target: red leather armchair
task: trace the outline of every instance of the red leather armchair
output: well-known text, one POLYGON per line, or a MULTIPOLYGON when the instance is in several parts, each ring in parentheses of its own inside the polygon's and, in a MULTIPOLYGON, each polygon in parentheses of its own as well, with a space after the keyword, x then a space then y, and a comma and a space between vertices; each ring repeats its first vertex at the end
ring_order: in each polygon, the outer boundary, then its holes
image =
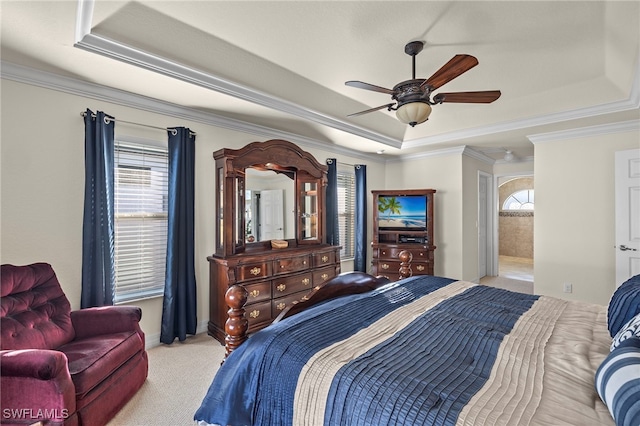
POLYGON ((21 425, 41 422, 46 425, 105 425, 138 390, 146 380, 148 368, 144 334, 139 326, 141 311, 138 307, 113 306, 72 311, 51 266, 45 262, 24 266, 1 265, 0 318, 0 400, 2 409, 0 423, 21 425))

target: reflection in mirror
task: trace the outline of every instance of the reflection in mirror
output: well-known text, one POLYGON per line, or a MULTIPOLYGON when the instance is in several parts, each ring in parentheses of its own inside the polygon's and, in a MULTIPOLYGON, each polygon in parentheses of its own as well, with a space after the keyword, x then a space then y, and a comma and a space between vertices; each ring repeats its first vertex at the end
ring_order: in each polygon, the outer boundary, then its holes
POLYGON ((246 169, 245 182, 245 238, 248 243, 276 239, 295 239, 295 222, 294 205, 295 199, 294 180, 284 174, 271 171, 264 171, 252 169, 246 169))

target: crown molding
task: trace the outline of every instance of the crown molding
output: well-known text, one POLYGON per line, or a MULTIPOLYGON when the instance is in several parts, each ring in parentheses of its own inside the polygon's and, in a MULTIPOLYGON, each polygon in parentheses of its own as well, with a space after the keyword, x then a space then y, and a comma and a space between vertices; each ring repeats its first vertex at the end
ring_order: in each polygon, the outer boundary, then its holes
POLYGON ((556 141, 563 140, 589 137, 627 132, 640 132, 640 120, 631 120, 621 122, 604 124, 553 132, 537 134, 526 136, 534 145, 539 144, 556 141))
POLYGON ((497 161, 492 158, 468 146, 464 146, 464 150, 463 150, 462 154, 490 165, 492 165, 497 161))
POLYGON ((211 126, 217 127, 270 139, 286 139, 301 145, 357 158, 378 163, 385 162, 378 155, 370 154, 335 145, 330 145, 326 142, 293 133, 255 124, 186 107, 137 94, 92 83, 0 60, 1 78, 92 99, 145 111, 200 123, 211 126))
MULTIPOLYGON (((187 66, 124 44, 96 34, 88 33, 75 43, 75 47, 167 76, 182 81, 286 113, 342 131, 375 141, 394 148, 401 148, 402 141, 352 124, 266 93, 239 84, 207 72, 187 66)), ((77 27, 86 28, 87 24, 78 24, 77 27)))
POLYGON ((400 156, 386 159, 387 164, 407 161, 416 160, 424 158, 444 156, 455 155, 462 155, 468 147, 464 145, 460 146, 446 148, 422 152, 422 153, 400 156))
POLYGON ((476 127, 407 141, 403 142, 403 148, 413 148, 446 142, 499 133, 568 121, 589 118, 595 116, 623 112, 640 108, 640 55, 636 64, 634 76, 628 99, 572 110, 548 114, 522 119, 507 121, 493 125, 476 127))

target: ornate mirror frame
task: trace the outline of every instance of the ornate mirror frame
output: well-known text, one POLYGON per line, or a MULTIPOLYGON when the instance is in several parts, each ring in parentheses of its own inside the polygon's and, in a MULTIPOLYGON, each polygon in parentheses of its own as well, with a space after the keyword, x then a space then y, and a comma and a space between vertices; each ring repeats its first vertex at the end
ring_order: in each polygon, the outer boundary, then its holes
POLYGON ((253 142, 240 149, 222 149, 214 152, 216 184, 217 191, 215 204, 216 212, 216 234, 215 254, 219 256, 228 256, 251 250, 262 250, 271 249, 271 241, 262 241, 255 243, 247 243, 245 232, 245 189, 246 169, 270 170, 284 174, 294 180, 295 194, 294 209, 296 227, 294 239, 287 240, 289 247, 325 243, 325 203, 328 167, 318 162, 312 155, 290 142, 278 139, 261 142, 253 142))

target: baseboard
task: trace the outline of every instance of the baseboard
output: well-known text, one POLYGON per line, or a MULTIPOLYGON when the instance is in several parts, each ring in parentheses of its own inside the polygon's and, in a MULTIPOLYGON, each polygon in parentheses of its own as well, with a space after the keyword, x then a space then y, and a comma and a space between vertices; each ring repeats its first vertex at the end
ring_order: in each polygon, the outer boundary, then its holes
MULTIPOLYGON (((152 334, 145 334, 145 349, 148 350, 154 347, 160 346, 164 344, 160 342, 160 333, 156 333, 152 334)), ((196 330, 196 334, 207 332, 208 328, 208 319, 199 323, 198 324, 196 330)))

